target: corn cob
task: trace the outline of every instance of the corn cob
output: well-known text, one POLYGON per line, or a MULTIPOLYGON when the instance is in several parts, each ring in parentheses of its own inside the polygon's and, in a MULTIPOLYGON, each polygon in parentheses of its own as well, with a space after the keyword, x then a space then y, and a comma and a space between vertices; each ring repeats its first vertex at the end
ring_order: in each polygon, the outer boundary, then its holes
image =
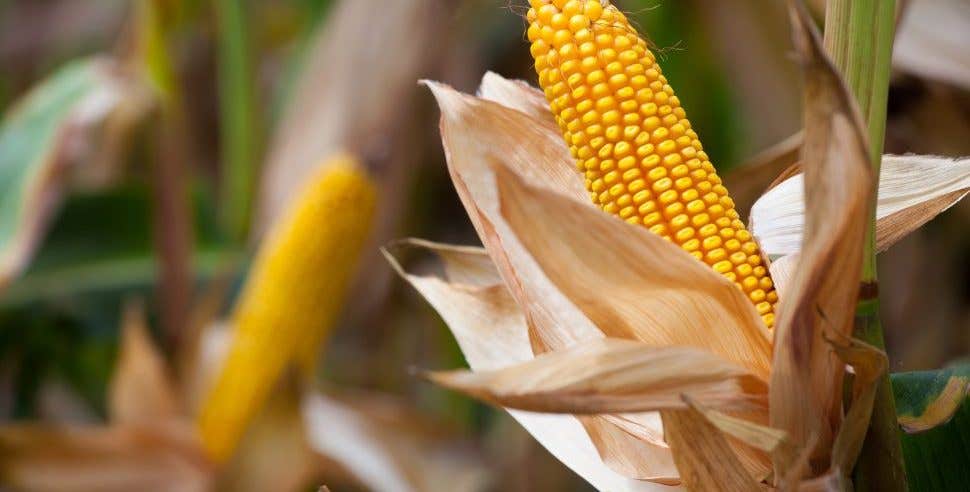
POLYGON ((750 299, 768 327, 773 326, 777 295, 756 243, 746 229, 677 98, 645 42, 616 7, 603 0, 530 0, 528 35, 539 81, 593 200, 603 210, 669 239, 737 284, 750 299))
POLYGON ((256 258, 232 318, 236 330, 229 354, 213 387, 207 394, 197 420, 201 438, 211 458, 220 464, 230 458, 251 420, 260 410, 288 367, 305 363, 306 354, 314 352, 331 328, 338 314, 372 223, 376 198, 374 186, 352 157, 338 156, 328 163, 291 204, 287 213, 268 235, 256 258))

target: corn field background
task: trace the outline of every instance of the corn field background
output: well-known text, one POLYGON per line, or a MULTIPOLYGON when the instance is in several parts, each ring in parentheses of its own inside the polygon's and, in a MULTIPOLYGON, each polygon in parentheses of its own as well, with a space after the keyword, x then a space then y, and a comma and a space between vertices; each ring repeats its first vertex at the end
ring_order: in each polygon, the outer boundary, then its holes
MULTIPOLYGON (((590 485, 556 460, 505 412, 427 381, 424 371, 466 367, 465 356, 443 320, 395 272, 380 250, 410 236, 463 245, 481 244, 450 179, 441 142, 438 104, 421 79, 436 80, 473 95, 486 71, 537 84, 525 28, 525 0, 98 0, 0 0, 0 215, 0 490, 131 490, 123 480, 136 476, 141 490, 361 490, 592 490, 590 485), (244 323, 273 315, 276 329, 251 338, 267 352, 238 362, 237 380, 216 383, 228 400, 213 404, 211 353, 227 350, 221 325, 244 323), (303 205, 322 214, 289 219, 288 210, 322 168, 351 170, 322 178, 331 187, 347 186, 347 196, 303 205), (361 442, 349 429, 360 429, 383 449, 364 465, 341 453, 361 442), (321 236, 281 257, 260 249, 287 234, 321 236), (295 410, 308 387, 327 396, 315 422, 295 410), (205 450, 184 453, 183 433, 170 433, 168 424, 200 428, 205 450), (233 308, 251 297, 280 304, 275 312, 260 304, 251 313, 233 308), (226 455, 216 472, 207 460, 210 455, 226 455), (352 170, 364 170, 371 181, 359 184, 352 170), (300 256, 302 267, 288 266, 285 256, 300 256), (66 438, 61 429, 80 429, 66 438)), ((615 2, 644 34, 742 215, 790 163, 791 139, 802 129, 802 78, 794 57, 786 1, 625 0, 615 2)), ((970 202, 963 200, 878 257, 880 309, 891 373, 933 370, 970 358, 970 202)), ((890 89, 884 153, 970 156, 970 7, 960 0, 901 0, 890 89)), ((424 257, 406 254, 400 260, 420 271, 435 267, 424 257)), ((817 22, 825 20, 823 0, 807 3, 817 22)))

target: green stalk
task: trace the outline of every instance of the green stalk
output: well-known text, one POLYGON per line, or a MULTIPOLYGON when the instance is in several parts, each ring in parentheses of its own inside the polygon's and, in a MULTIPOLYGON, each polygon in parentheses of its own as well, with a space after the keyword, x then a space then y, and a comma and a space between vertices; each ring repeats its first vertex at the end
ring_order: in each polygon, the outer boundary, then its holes
POLYGON ((171 28, 164 14, 165 10, 162 0, 143 0, 138 4, 139 54, 146 81, 153 87, 158 98, 158 120, 151 127, 149 151, 152 157, 153 235, 159 266, 158 293, 161 306, 161 318, 170 348, 179 347, 191 304, 192 278, 190 261, 194 243, 188 192, 187 188, 188 170, 185 163, 188 152, 185 131, 185 118, 176 68, 169 46, 171 28))
POLYGON ((244 239, 249 227, 251 205, 256 172, 259 143, 256 121, 256 110, 254 80, 243 0, 217 0, 215 4, 218 27, 218 70, 220 102, 222 165, 221 213, 224 226, 237 242, 244 239))
MULTIPOLYGON (((896 0, 828 0, 825 27, 825 45, 858 103, 867 126, 874 175, 879 177, 885 134, 888 93, 895 26, 896 0)), ((879 383, 871 420, 863 448, 853 474, 855 491, 906 491, 907 487, 902 451, 898 435, 895 405, 888 373, 879 383)), ((861 292, 855 320, 854 337, 881 348, 886 347, 880 321, 877 282, 875 201, 871 209, 865 249, 861 292)), ((878 178, 874 184, 878 193, 878 178)))

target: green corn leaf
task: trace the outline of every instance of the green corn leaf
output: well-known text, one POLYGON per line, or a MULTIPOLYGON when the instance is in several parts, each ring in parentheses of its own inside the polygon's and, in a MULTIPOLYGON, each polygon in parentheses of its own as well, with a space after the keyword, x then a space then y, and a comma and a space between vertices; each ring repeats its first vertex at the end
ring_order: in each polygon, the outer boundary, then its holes
MULTIPOLYGON (((77 193, 66 198, 62 210, 53 220, 45 241, 22 276, 0 294, 0 311, 49 303, 65 304, 80 297, 87 300, 99 296, 117 297, 129 290, 142 292, 153 287, 157 279, 158 263, 152 242, 151 203, 149 190, 143 185, 128 185, 94 193, 77 193)), ((205 279, 232 266, 241 264, 245 258, 240 250, 230 248, 214 219, 214 205, 201 191, 193 194, 194 229, 196 254, 192 258, 192 267, 198 279, 205 279)))
POLYGON ((81 131, 95 120, 107 114, 122 98, 115 68, 108 59, 90 58, 68 64, 43 81, 8 111, 0 125, 0 289, 25 269, 44 233, 46 225, 61 200, 81 131))
MULTIPOLYGON (((134 182, 93 192, 75 192, 66 197, 60 210, 52 219, 44 240, 25 272, 0 294, 0 358, 12 371, 12 415, 23 418, 37 416, 37 394, 44 381, 54 379, 65 382, 100 412, 104 412, 105 385, 114 366, 120 312, 127 299, 152 299, 158 284, 159 267, 153 241, 151 189, 144 183, 134 182)), ((245 251, 232 248, 215 221, 216 204, 200 185, 192 196, 195 246, 190 265, 194 280, 203 286, 214 278, 239 278, 247 265, 245 251)), ((149 313, 155 313, 155 305, 149 304, 149 313)))
POLYGON ((964 491, 970 482, 970 377, 970 362, 937 371, 925 371, 894 374, 892 380, 901 429, 901 438, 910 490, 915 492, 922 491, 964 491))

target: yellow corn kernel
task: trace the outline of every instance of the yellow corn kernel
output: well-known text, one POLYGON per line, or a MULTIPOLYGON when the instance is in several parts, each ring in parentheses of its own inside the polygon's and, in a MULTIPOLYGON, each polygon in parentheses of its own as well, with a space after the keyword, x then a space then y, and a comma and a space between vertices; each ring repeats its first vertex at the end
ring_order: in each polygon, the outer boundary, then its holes
POLYGON ((375 186, 353 158, 340 155, 327 163, 291 204, 287 214, 271 230, 259 251, 232 316, 235 332, 230 350, 220 374, 204 400, 197 422, 202 441, 212 459, 221 464, 230 458, 251 420, 260 410, 288 367, 305 364, 309 354, 314 353, 331 328, 339 312, 372 224, 376 200, 375 186))
POLYGON ((773 325, 776 293, 766 268, 751 268, 761 264, 759 248, 744 225, 674 93, 646 43, 618 8, 601 0, 530 0, 528 35, 540 84, 594 200, 602 209, 635 224, 640 224, 681 246, 738 285, 746 293, 769 328, 773 325))

